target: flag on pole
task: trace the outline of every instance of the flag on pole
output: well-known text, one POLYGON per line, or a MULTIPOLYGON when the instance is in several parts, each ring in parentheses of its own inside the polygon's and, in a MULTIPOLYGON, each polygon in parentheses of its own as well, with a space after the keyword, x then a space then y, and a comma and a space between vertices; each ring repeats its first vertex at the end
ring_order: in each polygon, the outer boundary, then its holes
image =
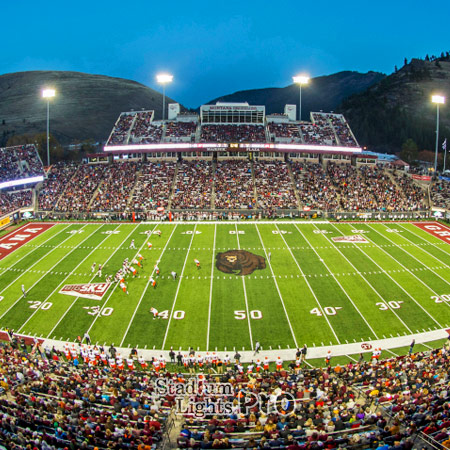
POLYGON ((447 139, 446 137, 442 145, 442 149, 445 150, 447 149, 447 139))

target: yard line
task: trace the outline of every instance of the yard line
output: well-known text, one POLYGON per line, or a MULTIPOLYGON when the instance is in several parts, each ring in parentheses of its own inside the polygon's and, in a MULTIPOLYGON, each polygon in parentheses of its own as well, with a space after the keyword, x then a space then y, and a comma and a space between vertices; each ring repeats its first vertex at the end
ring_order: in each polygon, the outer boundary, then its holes
POLYGON ((291 249, 285 240, 284 236, 280 231, 277 224, 275 224, 278 231, 279 236, 282 238, 285 245, 291 255, 299 270, 309 289, 315 300, 322 315, 327 322, 332 332, 335 337, 338 344, 342 344, 341 343, 325 312, 324 311, 315 293, 307 279, 297 260, 293 254, 291 249))
MULTIPOLYGON (((0 317, 0 319, 4 317, 23 297, 23 295, 21 295, 0 317)), ((48 274, 44 273, 28 290, 28 292, 39 282, 48 274)), ((27 272, 23 272, 23 273, 6 287, 1 293, 8 288, 22 276, 27 272)), ((55 249, 48 253, 48 254, 41 258, 33 264, 30 268, 37 264, 40 260, 47 256, 59 247, 55 247, 55 249)), ((74 236, 73 234, 70 234, 61 244, 67 240, 74 236)), ((59 263, 60 261, 57 262, 57 263, 52 266, 50 270, 54 269, 59 263)), ((89 237, 94 233, 91 233, 80 244, 89 237)), ((84 226, 79 229, 83 229, 87 224, 84 225, 84 226)))
MULTIPOLYGON (((105 235, 105 236, 95 248, 84 258, 77 265, 57 286, 48 296, 45 300, 41 302, 41 305, 37 308, 35 310, 21 326, 18 331, 19 333, 23 328, 41 308, 43 304, 47 302, 53 295, 58 289, 84 261, 94 253, 101 244, 112 235, 105 235)), ((65 256, 60 262, 62 261, 73 252, 77 248, 75 248, 65 255, 65 256)), ((93 235, 105 225, 101 225, 98 229, 93 232, 89 237, 93 235)), ((79 298, 77 297, 72 304, 79 298)), ((95 274, 91 280, 95 278, 95 274)), ((120 225, 115 228, 117 229, 120 225)))
MULTIPOLYGON (((450 253, 443 250, 439 245, 446 244, 449 245, 445 242, 441 242, 440 241, 438 246, 437 244, 427 240, 423 237, 418 234, 411 229, 407 228, 400 223, 396 224, 400 226, 407 231, 416 236, 426 243, 427 245, 431 245, 443 253, 447 256, 450 256, 450 253)), ((434 236, 430 234, 429 234, 429 236, 434 236)))
POLYGON ((193 239, 195 235, 197 224, 195 224, 191 239, 186 255, 185 259, 179 279, 173 303, 165 333, 162 346, 161 348, 163 349, 165 348, 165 344, 168 334, 169 329, 175 306, 179 291, 181 284, 181 282, 185 268, 188 258, 190 251, 192 245, 193 239))
MULTIPOLYGON (((103 304, 87 331, 87 333, 89 333, 93 326, 104 310, 106 305, 117 287, 120 283, 116 283, 116 284, 106 300, 103 304)), ((134 256, 131 260, 135 259, 147 242, 150 237, 153 233, 149 234, 141 246, 137 251, 134 256)), ((142 223, 132 230, 135 231, 142 223)), ((157 225, 161 225, 160 221, 157 225)))
MULTIPOLYGON (((153 277, 154 271, 155 273, 155 268, 154 268, 148 280, 137 305, 130 320, 128 325, 121 342, 119 347, 122 347, 123 343, 125 340, 133 321, 141 303, 150 283, 150 277, 153 277)), ((179 224, 176 224, 171 233, 163 249, 158 258, 160 261, 171 239, 174 232, 178 225, 179 224)), ((155 227, 156 228, 157 224, 155 227)))
MULTIPOLYGON (((245 276, 242 275, 241 277, 243 285, 245 304, 246 308, 246 312, 249 330, 249 334, 251 346, 252 351, 254 349, 253 342, 250 319, 248 304, 248 300, 247 295, 245 281, 245 276)), ((237 223, 235 223, 235 228, 238 245, 238 249, 240 250, 240 246, 239 235, 237 227, 237 223)))
MULTIPOLYGON (((4 274, 5 272, 9 270, 26 257, 28 256, 36 250, 41 247, 47 242, 53 238, 57 236, 69 227, 71 225, 66 225, 62 230, 54 235, 51 236, 38 246, 37 246, 18 260, 11 266, 7 267, 4 271, 0 273, 0 276, 4 274)), ((15 253, 13 252, 6 256, 12 255, 15 253)), ((48 231, 52 230, 51 229, 50 227, 47 231, 48 231)), ((26 243, 25 245, 22 247, 26 247, 26 243)))
POLYGON ((260 240, 264 250, 264 252, 266 256, 266 261, 268 262, 270 270, 272 274, 278 294, 286 316, 288 323, 296 348, 299 348, 294 331, 286 309, 285 304, 280 291, 271 263, 270 259, 268 257, 266 249, 265 249, 263 241, 257 224, 255 224, 256 229, 260 240))
MULTIPOLYGON (((76 297, 72 303, 69 307, 60 318, 56 324, 47 336, 47 338, 49 338, 67 314, 71 309, 75 303, 80 297, 76 297)), ((108 258, 103 264, 103 267, 105 267, 107 262, 111 259, 111 258, 120 248, 123 244, 129 237, 137 228, 136 226, 129 234, 128 234, 116 249, 108 258)), ((94 279, 95 279, 96 275, 95 275, 91 278, 90 283, 94 279)), ((107 238, 108 238, 113 235, 109 234, 107 238)), ((120 227, 120 223, 116 229, 120 227)), ((103 240, 102 243, 104 242, 103 240)))
MULTIPOLYGON (((0 294, 4 292, 7 289, 13 284, 27 272, 31 269, 38 263, 47 256, 49 255, 55 250, 62 246, 63 243, 75 235, 76 234, 69 234, 69 236, 61 242, 58 246, 54 247, 51 251, 44 255, 24 271, 22 273, 0 292, 0 294)), ((80 230, 84 228, 87 224, 84 225, 84 226, 80 228, 80 230)))
MULTIPOLYGON (((413 300, 416 305, 420 307, 441 329, 443 327, 417 300, 397 282, 392 276, 377 263, 359 246, 355 243, 353 243, 353 246, 360 249, 361 253, 362 252, 378 267, 409 297, 413 300)), ((387 252, 379 246, 376 246, 392 259, 402 266, 403 268, 414 276, 414 275, 387 252)), ((365 237, 373 244, 375 243, 369 239, 371 238, 365 237)), ((352 225, 353 229, 356 228, 352 225)), ((334 224, 332 226, 336 228, 334 224)), ((433 292, 433 291, 429 288, 433 292)))
MULTIPOLYGON (((373 291, 380 299, 386 306, 397 318, 405 327, 410 333, 414 333, 412 331, 406 324, 391 307, 388 303, 381 295, 365 277, 358 270, 341 251, 333 242, 333 241, 323 234, 322 236, 329 241, 332 245, 344 258, 355 270, 364 280, 370 287, 373 291)), ((320 229, 316 226, 315 225, 316 229, 320 229)), ((342 231, 341 234, 343 234, 342 231)))
POLYGON ((359 362, 357 360, 350 355, 346 354, 348 355, 344 355, 346 356, 350 359, 354 361, 355 362, 359 362))
MULTIPOLYGON (((410 256, 426 268, 426 269, 434 274, 448 285, 450 286, 450 282, 449 282, 442 277, 433 270, 426 266, 426 265, 413 255, 407 251, 397 245, 390 239, 385 236, 369 225, 370 228, 378 234, 386 239, 390 242, 395 246, 401 249, 402 251, 410 256)), ((423 281, 414 274, 408 269, 399 262, 397 260, 398 264, 399 264, 403 267, 410 273, 426 287, 437 296, 439 296, 434 290, 423 281)), ((449 308, 450 304, 447 303, 449 302, 444 302, 449 308)), ((391 256, 391 258, 396 259, 391 256)))
POLYGON ((208 352, 209 348, 210 330, 211 315, 212 303, 213 281, 214 275, 213 277, 214 265, 214 256, 215 252, 216 240, 217 224, 215 224, 214 227, 214 239, 212 253, 211 275, 210 290, 209 303, 208 316, 207 337, 207 342, 206 349, 208 352))
POLYGON ((337 279, 336 277, 331 271, 328 266, 325 262, 311 245, 309 241, 296 225, 295 226, 298 231, 313 250, 317 257, 320 261, 325 267, 336 282, 338 284, 342 291, 366 324, 371 331, 375 337, 377 339, 379 338, 369 323, 354 302, 346 291, 337 279))

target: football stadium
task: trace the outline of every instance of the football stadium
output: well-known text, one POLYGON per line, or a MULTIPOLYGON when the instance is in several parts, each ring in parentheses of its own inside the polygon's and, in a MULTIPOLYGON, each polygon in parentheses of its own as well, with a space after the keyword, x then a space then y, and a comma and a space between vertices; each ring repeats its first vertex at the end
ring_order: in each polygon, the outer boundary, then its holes
POLYGON ((296 105, 286 105, 283 112, 267 115, 263 105, 219 102, 201 106, 199 113, 181 111, 179 103, 168 104, 168 119, 158 121, 153 110, 122 112, 117 119, 102 151, 88 155, 83 162, 56 162, 45 167, 34 144, 0 148, 0 318, 2 393, 0 400, 1 438, 8 448, 67 449, 246 448, 332 449, 337 448, 381 448, 385 449, 438 448, 448 445, 449 408, 448 388, 450 313, 450 228, 445 221, 450 199, 449 179, 432 177, 398 159, 387 159, 362 149, 343 114, 312 112, 309 121, 297 120, 296 105))

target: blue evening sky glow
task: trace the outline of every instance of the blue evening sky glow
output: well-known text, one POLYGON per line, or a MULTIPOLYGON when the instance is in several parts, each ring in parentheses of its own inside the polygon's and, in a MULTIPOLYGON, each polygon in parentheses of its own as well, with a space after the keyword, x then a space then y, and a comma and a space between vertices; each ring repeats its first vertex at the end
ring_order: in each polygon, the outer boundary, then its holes
POLYGON ((302 71, 313 76, 327 75, 344 70, 392 72, 395 65, 402 67, 404 58, 422 57, 450 50, 450 35, 444 21, 450 14, 450 1, 360 1, 256 1, 152 1, 81 1, 76 2, 16 0, 2 3, 2 26, 1 73, 34 70, 70 70, 132 79, 161 91, 155 80, 156 72, 165 71, 174 74, 174 82, 166 88, 166 94, 188 107, 196 107, 213 98, 240 90, 269 87, 281 87, 291 84, 292 76, 302 71))

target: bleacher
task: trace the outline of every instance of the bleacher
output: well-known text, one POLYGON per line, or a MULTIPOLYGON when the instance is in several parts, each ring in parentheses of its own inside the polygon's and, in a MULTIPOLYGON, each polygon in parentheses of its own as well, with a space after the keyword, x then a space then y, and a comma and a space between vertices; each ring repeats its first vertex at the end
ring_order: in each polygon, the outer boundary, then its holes
POLYGON ((0 183, 10 181, 25 179, 44 175, 44 171, 42 162, 34 145, 26 144, 28 145, 16 146, 12 147, 0 148, 0 183))

